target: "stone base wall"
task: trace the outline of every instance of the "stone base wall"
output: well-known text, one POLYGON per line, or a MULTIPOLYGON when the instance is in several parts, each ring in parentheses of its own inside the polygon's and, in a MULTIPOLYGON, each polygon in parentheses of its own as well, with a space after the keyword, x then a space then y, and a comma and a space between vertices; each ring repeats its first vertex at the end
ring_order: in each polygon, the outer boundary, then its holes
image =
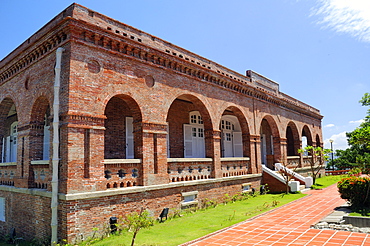
MULTIPOLYGON (((143 186, 112 189, 107 191, 60 195, 58 210, 58 236, 59 240, 66 239, 71 243, 79 242, 93 235, 93 228, 99 228, 98 233, 106 232, 109 226, 109 218, 114 217, 120 218, 127 214, 133 212, 138 212, 143 208, 148 210, 153 217, 157 219, 163 208, 170 207, 170 213, 176 209, 181 209, 184 199, 183 194, 189 192, 196 194, 195 203, 201 204, 204 199, 222 202, 226 194, 233 195, 243 192, 243 184, 249 183, 253 189, 259 190, 261 174, 233 177, 172 183, 158 186, 143 186)), ((47 242, 50 240, 51 226, 50 192, 34 189, 22 189, 11 187, 0 186, 0 197, 5 198, 5 221, 0 221, 0 236, 6 236, 14 228, 18 237, 30 240, 36 239, 47 242)))

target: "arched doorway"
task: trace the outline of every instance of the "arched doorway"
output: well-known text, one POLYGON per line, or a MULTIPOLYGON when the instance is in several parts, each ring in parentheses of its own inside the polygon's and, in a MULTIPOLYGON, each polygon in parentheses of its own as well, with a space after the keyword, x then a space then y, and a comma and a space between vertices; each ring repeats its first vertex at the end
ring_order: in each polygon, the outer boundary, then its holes
POLYGON ((261 160, 262 164, 267 166, 268 168, 273 169, 274 169, 274 164, 277 159, 280 158, 280 144, 279 146, 280 141, 275 141, 275 139, 280 139, 278 131, 277 126, 274 120, 271 116, 266 116, 261 122, 260 130, 261 152, 261 160))
POLYGON ((1 163, 17 162, 18 136, 18 117, 16 107, 14 103, 11 99, 7 98, 0 105, 0 133, 1 149, 0 147, 1 153, 1 163))
POLYGON ((106 118, 105 122, 104 149, 104 159, 129 159, 140 158, 140 153, 137 149, 141 146, 141 137, 136 137, 139 128, 140 128, 142 119, 140 110, 136 102, 131 97, 124 95, 118 95, 111 98, 108 102, 105 109, 105 114, 106 118))
POLYGON ((169 109, 167 117, 168 127, 168 136, 167 141, 168 157, 173 158, 203 158, 211 154, 207 154, 207 145, 211 146, 207 141, 205 134, 206 129, 212 129, 212 127, 209 115, 203 103, 197 98, 191 95, 182 95, 174 100, 169 109))

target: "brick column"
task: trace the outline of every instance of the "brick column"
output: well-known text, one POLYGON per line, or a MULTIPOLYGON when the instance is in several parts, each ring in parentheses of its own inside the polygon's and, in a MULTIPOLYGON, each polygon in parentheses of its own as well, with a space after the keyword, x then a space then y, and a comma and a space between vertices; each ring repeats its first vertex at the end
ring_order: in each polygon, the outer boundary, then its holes
POLYGON ((249 173, 254 174, 262 172, 262 171, 261 162, 262 164, 261 157, 261 145, 260 147, 261 142, 260 135, 250 135, 250 162, 249 173))
POLYGON ((207 158, 211 158, 213 159, 212 163, 212 167, 211 176, 214 178, 222 178, 221 162, 220 157, 221 159, 221 131, 219 130, 208 129, 206 130, 205 131, 205 140, 206 156, 207 158))
POLYGON ((104 122, 105 116, 97 116, 77 115, 63 115, 62 117, 60 133, 60 178, 59 182, 60 186, 60 192, 65 193, 82 192, 97 191, 106 189, 105 185, 106 181, 104 177, 104 122))
POLYGON ((287 163, 287 138, 280 138, 280 158, 276 158, 276 160, 282 163, 287 163))
POLYGON ((167 161, 167 124, 147 123, 143 123, 142 126, 142 167, 142 173, 143 185, 151 185, 164 184, 169 182, 168 168, 167 161))

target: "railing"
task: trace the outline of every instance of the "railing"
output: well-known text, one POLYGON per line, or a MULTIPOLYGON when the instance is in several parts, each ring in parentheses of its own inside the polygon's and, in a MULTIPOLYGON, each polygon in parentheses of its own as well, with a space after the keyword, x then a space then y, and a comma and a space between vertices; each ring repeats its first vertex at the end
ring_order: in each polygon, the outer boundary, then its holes
POLYGON ((294 167, 300 166, 300 156, 287 156, 287 167, 292 168, 296 168, 294 167))
POLYGON ((14 178, 16 171, 17 167, 17 163, 15 162, 9 162, 5 163, 0 163, 0 185, 3 185, 14 186, 14 178))
POLYGON ((250 158, 248 157, 233 157, 231 158, 221 158, 221 165, 222 173, 223 177, 237 176, 249 174, 250 162, 250 158))
POLYGON ((351 170, 334 170, 332 171, 325 171, 325 175, 329 176, 330 175, 340 175, 349 174, 347 173, 351 170))
POLYGON ((170 182, 176 182, 196 180, 205 179, 210 179, 212 170, 212 158, 167 158, 168 166, 168 173, 170 177, 170 182))
POLYGON ((33 171, 34 178, 32 186, 34 188, 43 189, 47 189, 48 187, 49 180, 51 180, 51 173, 49 167, 49 160, 40 160, 38 161, 31 161, 31 163, 33 171))
POLYGON ((130 187, 139 185, 139 176, 141 169, 141 159, 104 159, 104 176, 107 180, 106 187, 107 189, 112 188, 119 188, 130 187))

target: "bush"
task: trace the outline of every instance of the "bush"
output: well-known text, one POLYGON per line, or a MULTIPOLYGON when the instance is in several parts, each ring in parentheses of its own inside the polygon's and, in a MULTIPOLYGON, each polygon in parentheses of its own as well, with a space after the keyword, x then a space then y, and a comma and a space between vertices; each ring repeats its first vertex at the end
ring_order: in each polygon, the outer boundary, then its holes
POLYGON ((342 199, 345 199, 349 201, 353 207, 363 207, 369 205, 370 205, 370 198, 369 194, 370 184, 370 178, 366 177, 361 177, 352 176, 344 178, 338 182, 337 186, 342 199))

